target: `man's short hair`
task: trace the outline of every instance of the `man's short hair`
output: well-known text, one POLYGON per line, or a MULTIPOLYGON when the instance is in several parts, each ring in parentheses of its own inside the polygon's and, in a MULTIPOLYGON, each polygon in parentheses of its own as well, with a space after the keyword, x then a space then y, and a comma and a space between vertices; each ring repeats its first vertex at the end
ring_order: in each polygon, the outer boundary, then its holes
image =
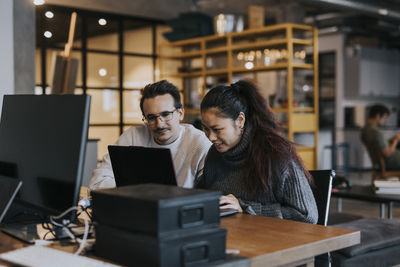
POLYGON ((144 115, 143 106, 144 100, 149 98, 153 98, 160 95, 170 94, 173 97, 174 101, 174 105, 176 109, 182 108, 181 99, 179 91, 177 87, 165 80, 163 80, 158 82, 146 85, 144 88, 141 93, 142 96, 140 102, 140 107, 143 115, 144 115))
POLYGON ((372 106, 369 109, 369 113, 368 118, 375 118, 377 114, 378 115, 381 117, 385 115, 385 114, 389 115, 390 114, 390 110, 384 105, 380 104, 377 104, 372 106))

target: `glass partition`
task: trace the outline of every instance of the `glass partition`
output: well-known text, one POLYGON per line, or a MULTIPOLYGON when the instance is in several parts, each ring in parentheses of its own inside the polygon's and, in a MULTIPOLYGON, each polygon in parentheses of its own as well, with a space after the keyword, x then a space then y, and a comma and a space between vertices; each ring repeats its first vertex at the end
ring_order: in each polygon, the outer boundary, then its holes
POLYGON ((89 137, 99 139, 99 159, 107 150, 107 145, 115 142, 123 130, 133 125, 140 125, 142 116, 139 105, 140 91, 144 86, 160 78, 155 67, 157 59, 156 49, 158 45, 166 41, 162 34, 170 29, 160 21, 138 18, 129 16, 91 11, 45 4, 41 6, 36 6, 36 40, 37 44, 36 59, 36 83, 35 90, 36 94, 50 93, 49 87, 52 83, 55 57, 63 52, 68 39, 70 19, 72 11, 77 11, 77 22, 71 56, 79 60, 75 94, 86 94, 91 95, 91 108, 89 137), (52 33, 45 36, 46 30, 52 33))

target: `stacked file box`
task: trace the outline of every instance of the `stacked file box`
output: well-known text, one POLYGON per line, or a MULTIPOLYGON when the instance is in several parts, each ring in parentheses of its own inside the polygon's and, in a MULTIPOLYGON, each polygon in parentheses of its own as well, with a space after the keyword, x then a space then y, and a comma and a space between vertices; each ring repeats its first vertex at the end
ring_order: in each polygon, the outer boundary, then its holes
POLYGON ((93 191, 92 195, 93 211, 93 219, 95 223, 96 244, 95 253, 98 257, 106 258, 121 264, 139 266, 180 266, 205 265, 225 259, 226 236, 226 230, 219 228, 219 202, 220 192, 197 189, 186 189, 174 186, 151 184, 138 185, 93 191))

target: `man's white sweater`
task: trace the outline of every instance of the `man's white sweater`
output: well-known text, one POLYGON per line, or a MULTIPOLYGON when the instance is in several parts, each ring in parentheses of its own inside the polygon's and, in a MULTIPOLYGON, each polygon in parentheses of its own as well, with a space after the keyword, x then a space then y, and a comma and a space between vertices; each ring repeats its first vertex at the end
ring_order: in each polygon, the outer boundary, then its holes
MULTIPOLYGON (((148 127, 144 125, 130 128, 122 134, 116 143, 116 145, 125 146, 137 146, 152 147, 169 148, 171 152, 174 166, 177 178, 177 184, 182 187, 189 188, 193 188, 193 183, 195 178, 202 174, 205 157, 211 145, 211 143, 202 131, 195 129, 192 125, 186 124, 180 124, 180 131, 179 136, 173 143, 166 145, 160 145, 155 142, 148 127)), ((103 158, 103 162, 100 167, 94 170, 89 186, 91 190, 103 188, 110 188, 116 186, 109 155, 107 153, 103 158)), ((156 163, 154 163, 156 168, 156 163)))

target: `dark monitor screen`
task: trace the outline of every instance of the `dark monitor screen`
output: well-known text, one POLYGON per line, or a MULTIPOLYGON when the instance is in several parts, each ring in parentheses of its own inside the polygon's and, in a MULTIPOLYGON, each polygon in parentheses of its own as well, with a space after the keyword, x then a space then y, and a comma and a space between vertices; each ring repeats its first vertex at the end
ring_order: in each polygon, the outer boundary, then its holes
POLYGON ((90 96, 80 95, 4 95, 0 126, 0 162, 5 162, 16 165, 18 178, 23 182, 18 198, 24 203, 30 204, 50 212, 60 212, 77 204, 80 190, 88 131, 88 126, 90 103, 90 96))

